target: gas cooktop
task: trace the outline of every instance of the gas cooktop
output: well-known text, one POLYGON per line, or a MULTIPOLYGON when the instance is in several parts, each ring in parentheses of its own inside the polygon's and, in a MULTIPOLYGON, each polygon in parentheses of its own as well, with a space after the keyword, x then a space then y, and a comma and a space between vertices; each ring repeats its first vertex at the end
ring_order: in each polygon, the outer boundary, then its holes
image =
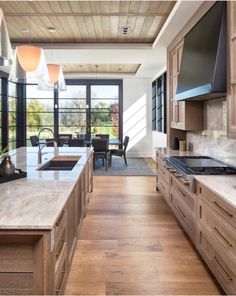
POLYGON ((236 174, 236 168, 230 166, 220 161, 210 157, 206 156, 173 156, 167 159, 168 164, 169 164, 182 171, 187 174, 204 175, 219 175, 236 174))

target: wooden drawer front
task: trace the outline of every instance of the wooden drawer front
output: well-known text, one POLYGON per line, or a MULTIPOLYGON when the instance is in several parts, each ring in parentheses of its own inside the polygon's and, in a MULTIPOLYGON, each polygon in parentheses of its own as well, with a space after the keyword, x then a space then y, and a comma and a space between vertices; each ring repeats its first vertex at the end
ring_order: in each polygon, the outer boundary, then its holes
POLYGON ((167 184, 171 183, 170 182, 169 180, 170 176, 169 172, 163 165, 159 165, 158 167, 157 174, 159 179, 159 177, 163 179, 164 179, 167 184))
POLYGON ((190 192, 185 186, 176 179, 173 177, 171 177, 171 185, 173 186, 173 190, 178 194, 179 198, 181 198, 181 199, 191 212, 194 212, 195 206, 195 199, 196 199, 195 195, 190 192))
POLYGON ((201 223, 202 227, 208 232, 212 240, 214 245, 218 245, 224 253, 227 252, 227 255, 233 256, 233 260, 234 258, 236 261, 236 236, 235 229, 226 222, 223 221, 221 217, 220 217, 212 211, 210 207, 200 199, 199 200, 199 223, 201 223))
POLYGON ((205 260, 222 287, 228 295, 229 294, 236 294, 236 280, 235 270, 234 268, 234 273, 232 268, 230 268, 228 262, 225 261, 219 253, 214 247, 212 243, 210 243, 209 238, 200 226, 198 236, 200 237, 198 238, 199 244, 199 250, 205 260))
POLYGON ((158 188, 168 205, 170 204, 169 195, 169 185, 166 183, 164 178, 160 177, 158 177, 158 184, 157 182, 158 188))
POLYGON ((230 205, 222 199, 202 185, 200 183, 198 186, 198 193, 199 197, 209 204, 213 211, 214 211, 221 216, 224 220, 228 222, 235 227, 236 227, 236 210, 230 205))
POLYGON ((63 295, 64 293, 65 286, 67 278, 67 266, 66 257, 61 267, 61 269, 57 276, 56 281, 55 289, 56 295, 63 295))
POLYGON ((55 279, 56 283, 57 283, 61 273, 63 269, 64 262, 66 261, 67 251, 67 246, 66 242, 63 242, 61 245, 59 251, 58 249, 58 253, 55 254, 56 261, 55 262, 55 279))
POLYGON ((59 217, 56 222, 54 230, 55 232, 55 247, 61 239, 62 234, 65 228, 66 222, 66 211, 67 210, 63 209, 60 216, 59 217))
POLYGON ((170 195, 170 204, 173 211, 176 217, 189 236, 194 242, 195 240, 195 222, 193 217, 190 213, 188 209, 184 203, 182 202, 181 198, 171 190, 170 195))

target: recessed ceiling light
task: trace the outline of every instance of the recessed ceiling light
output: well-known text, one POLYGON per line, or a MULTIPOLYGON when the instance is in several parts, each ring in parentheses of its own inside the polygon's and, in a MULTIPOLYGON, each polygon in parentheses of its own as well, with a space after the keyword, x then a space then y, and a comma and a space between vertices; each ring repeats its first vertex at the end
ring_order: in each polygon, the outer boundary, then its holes
POLYGON ((56 32, 56 29, 53 27, 48 27, 48 32, 52 33, 56 32))

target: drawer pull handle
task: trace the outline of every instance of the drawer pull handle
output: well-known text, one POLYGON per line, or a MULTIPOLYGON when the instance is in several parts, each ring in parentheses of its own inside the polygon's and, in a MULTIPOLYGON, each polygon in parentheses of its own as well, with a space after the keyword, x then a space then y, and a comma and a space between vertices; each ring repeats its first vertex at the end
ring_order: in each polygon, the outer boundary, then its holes
POLYGON ((232 247, 232 245, 222 234, 215 226, 214 229, 214 230, 221 238, 228 246, 232 247))
POLYGON ((230 277, 230 276, 225 270, 222 265, 219 261, 215 255, 214 257, 215 261, 220 269, 229 281, 232 281, 232 277, 230 277))
POLYGON ((185 219, 186 217, 184 213, 182 211, 177 205, 176 208, 182 217, 185 219))
POLYGON ((182 194, 185 198, 186 197, 185 193, 177 187, 177 189, 181 195, 182 194))
POLYGON ((163 189, 164 191, 165 189, 165 188, 161 182, 160 184, 163 189))
MULTIPOLYGON (((58 289, 56 290, 56 294, 61 294, 62 290, 60 286, 60 289, 58 289)), ((61 271, 61 274, 64 276, 65 275, 66 271, 64 270, 61 271)), ((63 281, 63 278, 62 281, 63 281)), ((62 284, 62 283, 61 283, 62 284)), ((61 285, 60 285, 61 286, 61 285)))
POLYGON ((230 217, 232 218, 234 216, 227 211, 215 201, 212 203, 220 210, 224 212, 222 213, 224 213, 230 217))
POLYGON ((64 209, 61 214, 56 223, 56 226, 59 226, 62 219, 64 215, 65 211, 64 209))

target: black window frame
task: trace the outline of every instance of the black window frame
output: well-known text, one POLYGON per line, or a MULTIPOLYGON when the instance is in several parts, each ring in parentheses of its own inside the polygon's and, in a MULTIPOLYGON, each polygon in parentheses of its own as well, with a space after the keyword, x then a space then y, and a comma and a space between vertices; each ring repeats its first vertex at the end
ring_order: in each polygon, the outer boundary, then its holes
POLYGON ((167 94, 166 81, 166 72, 165 72, 161 75, 158 78, 152 82, 152 131, 156 131, 164 133, 166 133, 167 124, 166 103, 167 94))

